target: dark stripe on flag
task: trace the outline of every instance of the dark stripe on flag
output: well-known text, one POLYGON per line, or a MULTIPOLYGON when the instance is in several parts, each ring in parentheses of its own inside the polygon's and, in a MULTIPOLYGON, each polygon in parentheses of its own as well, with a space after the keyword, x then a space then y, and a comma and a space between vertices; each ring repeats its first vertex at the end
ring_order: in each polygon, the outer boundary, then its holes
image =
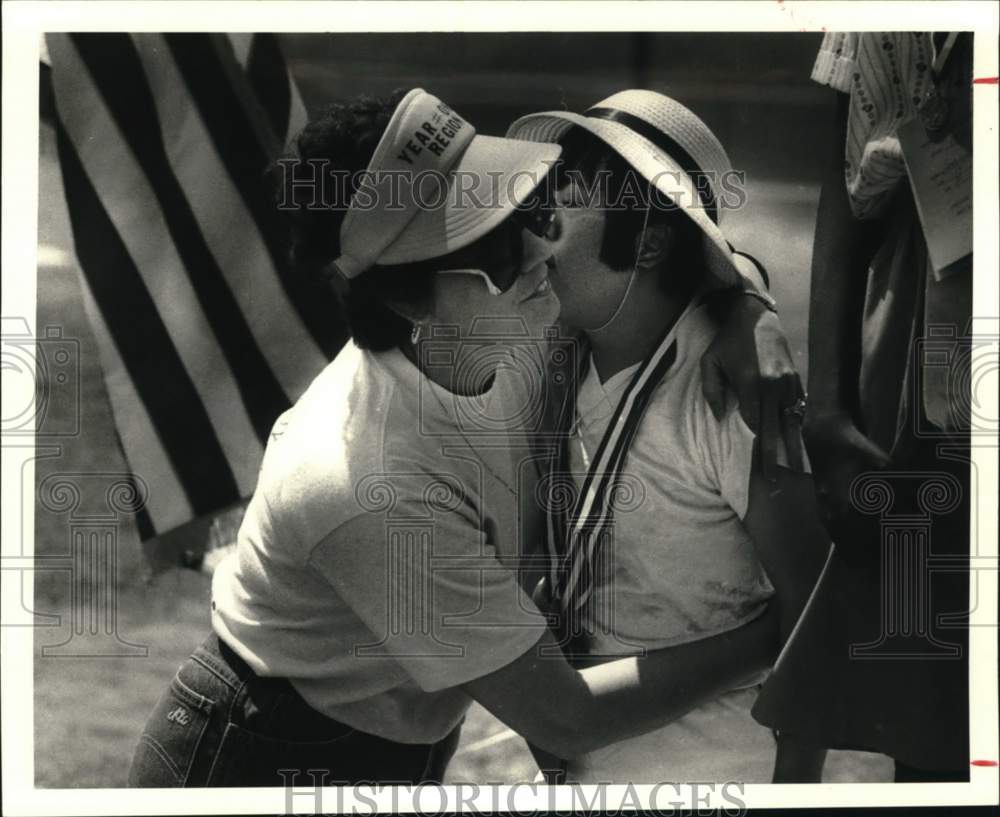
POLYGON ((51 67, 39 61, 39 116, 42 121, 52 125, 56 121, 57 117, 51 67))
POLYGON ((253 35, 247 63, 246 72, 252 88, 270 120, 273 131, 282 143, 287 139, 290 114, 291 94, 289 84, 290 80, 284 59, 276 35, 269 33, 259 33, 253 35))
POLYGON ((266 442, 275 419, 290 406, 290 402, 264 358, 204 238, 182 188, 172 170, 162 138, 156 107, 137 50, 128 34, 72 34, 71 38, 130 148, 143 169, 160 205, 167 227, 193 287, 231 371, 251 422, 260 441, 266 442))
POLYGON ((62 124, 56 121, 57 144, 77 258, 115 344, 194 511, 201 515, 239 500, 238 486, 207 414, 152 299, 116 229, 90 181, 62 124))
POLYGON ((255 136, 256 130, 246 107, 235 92, 227 71, 213 41, 201 34, 166 34, 165 39, 219 155, 253 218, 266 246, 286 294, 319 347, 329 359, 334 358, 347 339, 346 325, 338 318, 340 311, 332 294, 322 282, 309 280, 291 268, 285 226, 277 211, 274 192, 264 173, 275 156, 270 156, 255 136))

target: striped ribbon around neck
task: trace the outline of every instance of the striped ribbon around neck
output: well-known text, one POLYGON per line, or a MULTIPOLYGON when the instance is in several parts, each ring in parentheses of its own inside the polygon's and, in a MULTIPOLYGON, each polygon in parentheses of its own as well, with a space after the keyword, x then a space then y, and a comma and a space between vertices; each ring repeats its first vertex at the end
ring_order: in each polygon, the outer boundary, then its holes
MULTIPOLYGON (((570 638, 579 637, 583 611, 593 592, 597 562, 603 540, 612 528, 615 491, 631 445, 650 397, 677 358, 677 329, 701 299, 695 298, 633 375, 608 424, 570 515, 559 511, 560 503, 550 502, 549 522, 550 570, 549 580, 555 608, 562 614, 564 631, 568 631, 570 638)), ((564 465, 568 465, 568 450, 563 453, 564 465)))

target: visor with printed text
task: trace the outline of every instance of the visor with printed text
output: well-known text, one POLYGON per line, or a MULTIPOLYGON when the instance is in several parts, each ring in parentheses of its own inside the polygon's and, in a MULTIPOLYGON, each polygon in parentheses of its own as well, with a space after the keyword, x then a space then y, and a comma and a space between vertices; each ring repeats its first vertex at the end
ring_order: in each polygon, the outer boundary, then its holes
POLYGON ((413 89, 401 100, 381 139, 341 226, 341 255, 334 263, 344 278, 353 278, 375 265, 394 265, 427 260, 454 252, 481 238, 508 218, 546 176, 561 150, 558 145, 477 135, 474 127, 439 99, 421 89, 413 89))

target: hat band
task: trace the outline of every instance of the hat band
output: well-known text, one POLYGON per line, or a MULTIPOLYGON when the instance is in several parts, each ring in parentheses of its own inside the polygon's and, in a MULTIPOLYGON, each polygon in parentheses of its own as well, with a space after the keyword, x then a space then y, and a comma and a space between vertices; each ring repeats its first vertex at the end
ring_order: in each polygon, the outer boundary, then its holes
POLYGON ((703 183, 699 184, 699 179, 704 178, 704 172, 688 151, 668 135, 655 126, 636 116, 616 109, 596 107, 585 112, 588 117, 610 121, 624 125, 649 141, 677 162, 689 176, 704 208, 713 222, 718 226, 719 220, 717 203, 713 192, 709 185, 703 183))

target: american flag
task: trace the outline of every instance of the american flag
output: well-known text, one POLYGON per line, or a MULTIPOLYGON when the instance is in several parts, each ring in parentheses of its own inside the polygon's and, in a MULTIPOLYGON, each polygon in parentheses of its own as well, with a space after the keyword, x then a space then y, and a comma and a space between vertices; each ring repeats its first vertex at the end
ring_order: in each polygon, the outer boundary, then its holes
POLYGON ((321 284, 298 278, 287 261, 282 223, 265 170, 306 121, 306 112, 274 34, 47 34, 52 100, 59 159, 86 309, 99 346, 104 376, 121 444, 130 467, 149 487, 149 499, 136 520, 143 540, 190 528, 239 503, 252 493, 267 437, 275 418, 292 404, 347 338, 328 291, 321 284))

